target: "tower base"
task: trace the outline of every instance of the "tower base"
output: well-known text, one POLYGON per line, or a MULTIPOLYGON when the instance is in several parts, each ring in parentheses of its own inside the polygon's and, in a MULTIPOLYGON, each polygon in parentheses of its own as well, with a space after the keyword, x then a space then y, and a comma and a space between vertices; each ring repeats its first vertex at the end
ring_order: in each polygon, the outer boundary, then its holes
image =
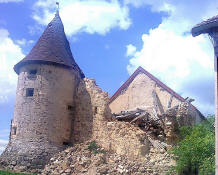
POLYGON ((30 142, 27 143, 23 142, 13 142, 13 144, 9 143, 6 148, 4 152, 1 154, 0 159, 0 168, 5 169, 9 169, 17 171, 36 172, 40 172, 48 162, 53 155, 65 149, 66 147, 54 145, 48 143, 30 142))

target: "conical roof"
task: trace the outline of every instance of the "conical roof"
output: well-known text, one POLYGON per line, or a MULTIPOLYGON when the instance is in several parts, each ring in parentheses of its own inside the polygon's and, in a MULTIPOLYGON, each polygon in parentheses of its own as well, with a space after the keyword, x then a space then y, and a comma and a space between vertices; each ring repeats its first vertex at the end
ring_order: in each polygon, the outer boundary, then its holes
POLYGON ((49 23, 47 27, 38 41, 27 56, 22 60, 14 66, 14 69, 17 74, 19 74, 19 69, 24 65, 33 63, 46 64, 51 64, 59 66, 63 66, 67 68, 71 68, 80 72, 81 77, 85 76, 76 63, 72 55, 69 43, 66 37, 63 24, 59 15, 59 12, 57 11, 53 20, 49 23))

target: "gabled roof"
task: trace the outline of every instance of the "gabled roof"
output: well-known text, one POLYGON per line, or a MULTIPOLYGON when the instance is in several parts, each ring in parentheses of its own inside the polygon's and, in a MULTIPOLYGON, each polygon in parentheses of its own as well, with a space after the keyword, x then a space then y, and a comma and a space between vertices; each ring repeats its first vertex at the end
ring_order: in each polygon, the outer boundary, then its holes
POLYGON ((198 24, 192 28, 192 32, 191 30, 193 36, 197 36, 203 33, 208 33, 212 32, 215 28, 218 28, 218 15, 216 16, 215 16, 204 21, 198 24))
MULTIPOLYGON (((114 101, 121 93, 124 89, 126 89, 139 73, 143 73, 148 76, 148 77, 154 81, 161 87, 174 96, 174 97, 183 102, 186 100, 178 94, 162 82, 154 76, 140 66, 136 69, 136 70, 128 79, 115 93, 110 99, 110 103, 114 101)), ((202 119, 206 119, 205 118, 201 113, 196 107, 192 105, 192 106, 199 114, 202 119)))
POLYGON ((54 65, 63 66, 69 68, 74 69, 80 72, 81 77, 85 76, 76 63, 72 55, 69 43, 66 37, 63 24, 59 15, 59 12, 57 11, 53 20, 49 23, 47 27, 38 41, 27 56, 22 60, 14 66, 14 69, 17 74, 19 74, 19 69, 24 65, 34 63, 52 64, 54 65))

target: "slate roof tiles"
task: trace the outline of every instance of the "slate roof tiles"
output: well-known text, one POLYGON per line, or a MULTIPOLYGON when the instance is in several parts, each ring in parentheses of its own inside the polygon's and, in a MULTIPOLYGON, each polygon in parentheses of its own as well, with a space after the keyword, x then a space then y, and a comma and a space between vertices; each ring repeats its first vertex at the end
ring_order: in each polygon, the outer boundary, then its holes
POLYGON ((37 63, 50 64, 67 67, 68 68, 72 68, 80 72, 81 77, 84 77, 84 74, 76 63, 72 55, 69 43, 66 37, 63 24, 59 15, 59 14, 58 10, 55 16, 51 22, 49 23, 47 27, 38 41, 27 56, 22 60, 14 66, 14 68, 15 72, 19 74, 19 70, 23 65, 33 63, 37 63))

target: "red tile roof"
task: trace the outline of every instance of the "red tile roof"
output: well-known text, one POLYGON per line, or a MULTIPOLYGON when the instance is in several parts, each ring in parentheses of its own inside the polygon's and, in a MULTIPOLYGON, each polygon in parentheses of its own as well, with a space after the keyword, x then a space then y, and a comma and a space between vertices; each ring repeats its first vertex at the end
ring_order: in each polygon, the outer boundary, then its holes
MULTIPOLYGON (((148 77, 154 81, 161 87, 174 96, 174 97, 183 102, 186 100, 178 94, 162 82, 154 76, 140 66, 136 70, 128 79, 115 93, 110 99, 110 103, 114 101, 120 94, 122 91, 122 90, 126 89, 129 85, 135 78, 139 73, 143 73, 148 76, 148 77)), ((201 113, 196 107, 192 105, 192 106, 199 114, 202 118, 202 119, 206 119, 205 118, 201 113)))
POLYGON ((19 74, 19 69, 24 65, 34 63, 52 64, 54 65, 63 66, 67 68, 74 69, 80 72, 81 77, 84 77, 84 74, 76 63, 72 55, 69 43, 67 39, 64 31, 64 27, 58 12, 58 10, 55 16, 51 22, 49 23, 47 27, 38 41, 27 56, 22 60, 14 66, 14 69, 17 74, 19 74))

